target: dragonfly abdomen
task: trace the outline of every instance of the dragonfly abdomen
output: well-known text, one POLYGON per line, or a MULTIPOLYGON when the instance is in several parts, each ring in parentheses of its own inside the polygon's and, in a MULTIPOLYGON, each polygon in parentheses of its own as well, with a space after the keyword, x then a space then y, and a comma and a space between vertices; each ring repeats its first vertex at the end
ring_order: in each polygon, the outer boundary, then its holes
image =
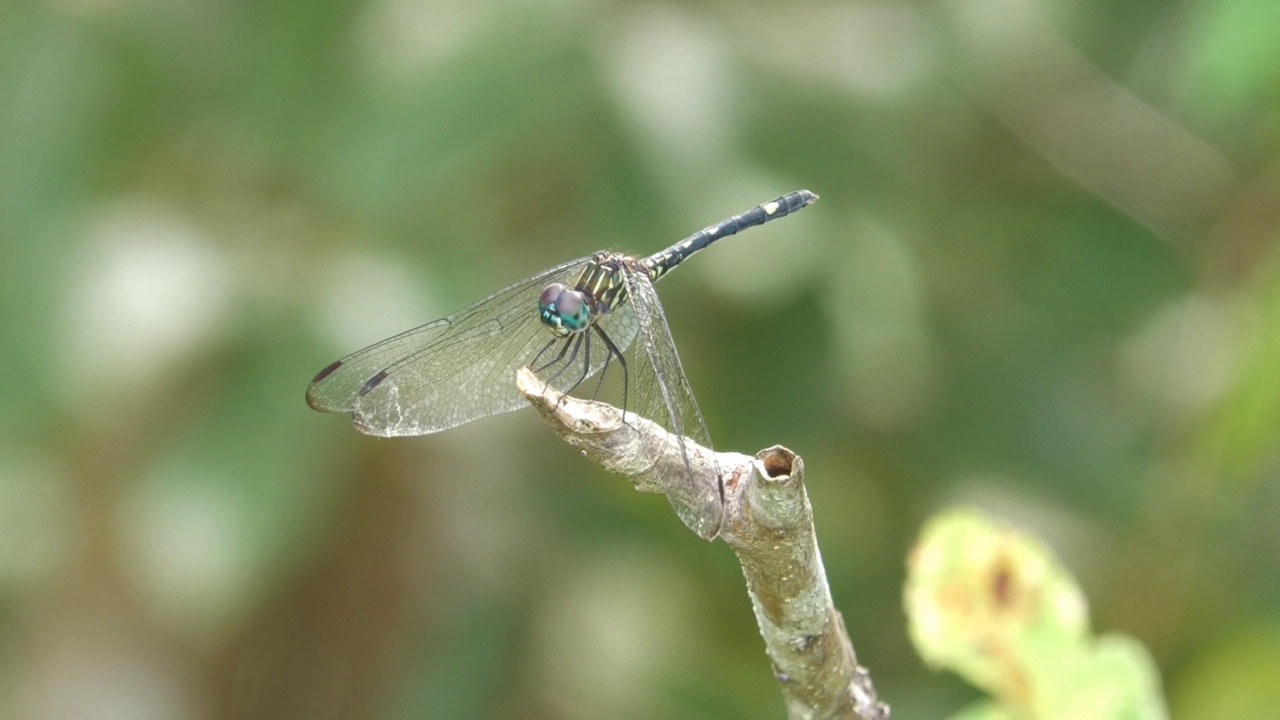
POLYGON ((650 276, 655 281, 692 255, 718 240, 738 233, 745 229, 787 216, 815 202, 819 196, 807 190, 798 190, 761 204, 741 214, 732 216, 714 225, 709 226, 680 242, 643 260, 643 264, 649 269, 650 276))

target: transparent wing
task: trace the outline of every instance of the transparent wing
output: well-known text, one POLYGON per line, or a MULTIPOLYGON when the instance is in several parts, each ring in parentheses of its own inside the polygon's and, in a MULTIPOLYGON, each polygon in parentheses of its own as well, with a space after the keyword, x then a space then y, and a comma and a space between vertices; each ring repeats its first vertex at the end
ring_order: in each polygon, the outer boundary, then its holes
MULTIPOLYGON (((636 338, 639 330, 639 326, 635 310, 630 301, 627 301, 597 321, 597 325, 608 334, 620 352, 625 352, 636 338)), ((594 356, 592 360, 596 364, 594 356)))
MULTIPOLYGON (((319 373, 308 388, 307 403, 314 409, 327 412, 351 412, 357 428, 366 433, 385 436, 429 434, 480 418, 517 409, 525 404, 515 389, 514 370, 527 363, 552 339, 538 320, 537 301, 542 289, 551 282, 571 283, 591 257, 566 262, 501 290, 476 303, 446 317, 385 340, 340 359, 319 373)), ((602 366, 604 355, 592 362, 602 366)))
MULTIPOLYGON (((685 476, 683 493, 667 495, 679 517, 688 527, 704 537, 714 537, 720 526, 723 509, 718 469, 712 456, 713 477, 696 472, 686 438, 710 450, 712 446, 709 434, 681 364, 659 300, 651 280, 642 273, 628 273, 626 277, 629 300, 637 326, 637 347, 630 367, 631 389, 636 413, 662 425, 678 438, 685 476)), ((661 452, 655 447, 650 454, 661 452)))

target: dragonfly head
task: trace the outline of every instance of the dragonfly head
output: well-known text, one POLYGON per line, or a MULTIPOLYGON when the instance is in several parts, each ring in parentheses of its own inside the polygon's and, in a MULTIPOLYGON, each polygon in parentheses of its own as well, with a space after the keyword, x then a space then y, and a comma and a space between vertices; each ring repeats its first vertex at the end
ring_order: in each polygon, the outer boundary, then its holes
POLYGON ((542 293, 539 301, 540 319, 556 335, 565 336, 585 330, 591 323, 591 311, 590 304, 583 293, 566 287, 558 282, 548 286, 542 293))

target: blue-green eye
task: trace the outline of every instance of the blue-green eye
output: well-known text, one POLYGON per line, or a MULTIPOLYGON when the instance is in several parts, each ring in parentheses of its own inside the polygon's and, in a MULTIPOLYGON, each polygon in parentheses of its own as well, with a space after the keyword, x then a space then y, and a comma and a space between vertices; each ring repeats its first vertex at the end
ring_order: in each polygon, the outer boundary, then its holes
POLYGON ((539 299, 540 319, 557 334, 564 335, 584 331, 590 324, 590 308, 586 298, 581 292, 569 289, 556 282, 544 289, 539 299))
POLYGON ((565 286, 559 283, 553 283, 545 288, 540 296, 539 307, 544 310, 554 307, 556 301, 562 293, 566 290, 565 286))

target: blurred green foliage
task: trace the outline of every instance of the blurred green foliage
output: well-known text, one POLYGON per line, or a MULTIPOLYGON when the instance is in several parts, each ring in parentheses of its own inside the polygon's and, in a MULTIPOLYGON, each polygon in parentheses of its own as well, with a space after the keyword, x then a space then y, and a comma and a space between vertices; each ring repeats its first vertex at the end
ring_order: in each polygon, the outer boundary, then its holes
POLYGON ((1168 717, 1153 662, 1144 648, 1129 637, 1116 634, 1095 638, 1089 630, 1087 603, 1073 579, 1046 547, 1017 530, 994 523, 979 512, 954 508, 929 519, 910 555, 905 604, 913 644, 930 667, 951 670, 991 695, 993 699, 973 704, 952 718, 978 719, 1026 718, 1040 720, 1087 718, 1122 720, 1158 720, 1168 717))
POLYGON ((928 671, 911 647, 900 602, 908 549, 927 516, 956 501, 978 506, 1046 540, 1080 581, 1099 632, 1121 631, 1151 650, 1175 718, 1254 718, 1277 705, 1280 614, 1280 381, 1280 21, 1267 0, 1059 4, 1018 1, 643 3, 355 0, 11 0, 0 10, 0 372, 14 380, 0 397, 0 714, 13 717, 768 718, 783 711, 733 559, 721 546, 695 543, 658 497, 638 496, 558 443, 524 411, 420 440, 377 441, 305 408, 302 392, 313 373, 340 354, 448 312, 546 266, 605 247, 650 253, 721 217, 801 186, 823 195, 814 209, 718 245, 664 281, 662 302, 717 447, 747 452, 779 442, 804 455, 824 558, 858 653, 898 717, 942 717, 975 696, 960 680, 928 671))

